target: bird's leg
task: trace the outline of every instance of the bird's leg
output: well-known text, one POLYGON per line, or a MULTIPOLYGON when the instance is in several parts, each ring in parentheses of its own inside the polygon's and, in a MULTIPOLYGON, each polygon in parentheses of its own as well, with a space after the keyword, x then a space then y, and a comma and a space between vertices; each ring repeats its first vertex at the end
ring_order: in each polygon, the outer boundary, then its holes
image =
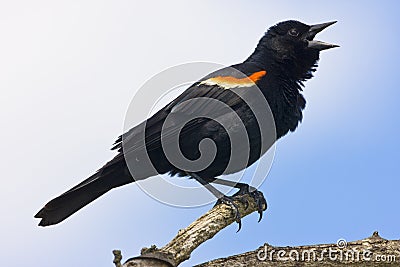
MULTIPOLYGON (((250 192, 249 185, 242 183, 237 183, 232 181, 221 179, 216 178, 210 183, 213 183, 231 187, 240 189, 240 190, 231 197, 235 197, 239 200, 245 205, 246 210, 249 204, 247 200, 248 199, 243 198, 242 196, 249 193, 250 192)), ((256 189, 252 187, 251 186, 252 190, 256 190, 256 189)), ((216 205, 219 204, 217 201, 216 205)))
MULTIPOLYGON (((221 179, 216 178, 216 179, 211 182, 214 183, 232 187, 240 189, 239 190, 239 191, 235 193, 232 197, 237 199, 237 197, 242 198, 242 196, 247 195, 251 196, 255 201, 257 205, 259 215, 259 219, 258 222, 260 222, 262 218, 263 214, 263 211, 267 209, 267 203, 265 197, 264 197, 262 192, 257 190, 257 189, 247 184, 243 183, 235 183, 237 182, 221 179)), ((248 204, 246 200, 246 209, 248 204)))
POLYGON ((234 197, 228 196, 225 195, 209 183, 195 173, 187 173, 199 182, 210 192, 218 199, 216 205, 223 204, 225 204, 231 207, 234 213, 235 220, 238 224, 238 228, 237 232, 240 231, 241 227, 241 216, 239 210, 237 206, 234 202, 234 197))

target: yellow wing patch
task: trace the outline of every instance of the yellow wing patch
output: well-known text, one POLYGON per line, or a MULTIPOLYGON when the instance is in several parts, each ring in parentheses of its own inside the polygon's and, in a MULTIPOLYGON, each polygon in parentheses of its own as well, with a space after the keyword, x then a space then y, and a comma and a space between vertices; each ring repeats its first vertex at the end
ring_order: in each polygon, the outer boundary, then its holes
POLYGON ((217 85, 225 89, 228 89, 240 87, 250 87, 254 86, 254 84, 264 76, 266 75, 266 71, 259 71, 254 73, 247 77, 242 78, 238 78, 230 76, 219 76, 207 79, 207 80, 201 82, 200 84, 211 85, 217 85))

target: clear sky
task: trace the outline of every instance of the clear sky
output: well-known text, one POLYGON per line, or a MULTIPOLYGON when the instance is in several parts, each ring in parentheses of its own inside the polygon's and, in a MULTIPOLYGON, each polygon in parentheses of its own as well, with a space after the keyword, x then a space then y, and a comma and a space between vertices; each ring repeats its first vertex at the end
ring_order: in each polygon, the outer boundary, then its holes
POLYGON ((338 44, 342 47, 323 52, 315 78, 308 82, 304 91, 307 103, 303 121, 298 130, 278 141, 274 165, 261 188, 270 204, 264 218, 259 224, 255 213, 244 219, 242 230, 236 234, 237 225, 232 225, 201 246, 183 266, 188 266, 208 260, 252 250, 265 243, 282 246, 321 243, 334 243, 341 237, 349 241, 365 238, 375 230, 388 239, 400 239, 400 216, 398 211, 400 182, 398 169, 400 156, 398 105, 400 94, 398 79, 400 24, 398 1, 291 1, 155 1, 1 1, 0 6, 0 121, 1 225, 0 229, 2 265, 12 267, 27 261, 37 266, 112 266, 112 249, 121 249, 125 258, 137 255, 142 247, 152 245, 163 246, 182 228, 209 209, 211 205, 198 208, 176 208, 159 203, 145 194, 134 184, 110 192, 56 227, 40 228, 33 216, 43 204, 85 178, 114 155, 109 149, 114 140, 122 131, 125 113, 136 90, 150 77, 168 67, 185 62, 206 61, 229 65, 242 61, 252 52, 258 40, 270 25, 288 19, 296 19, 309 24, 338 20, 336 24, 318 36, 322 40, 338 44))

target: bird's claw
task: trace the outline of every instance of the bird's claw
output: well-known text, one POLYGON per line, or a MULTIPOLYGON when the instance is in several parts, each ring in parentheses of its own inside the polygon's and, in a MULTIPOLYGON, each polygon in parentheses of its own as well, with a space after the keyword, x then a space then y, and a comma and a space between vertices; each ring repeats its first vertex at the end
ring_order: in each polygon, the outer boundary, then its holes
POLYGON ((256 204, 258 213, 259 214, 259 218, 258 222, 260 222, 263 216, 263 212, 267 209, 267 203, 265 198, 262 192, 255 189, 256 188, 251 188, 250 192, 250 186, 246 185, 244 187, 240 188, 240 190, 232 196, 223 196, 219 198, 215 206, 221 204, 225 204, 231 207, 234 213, 235 220, 238 224, 238 228, 237 232, 239 232, 241 228, 241 215, 237 206, 234 202, 234 200, 240 201, 244 205, 246 210, 248 208, 249 204, 248 198, 246 196, 253 198, 256 204))
POLYGON ((265 198, 262 192, 257 190, 250 192, 249 193, 249 195, 255 200, 257 208, 259 214, 259 218, 258 222, 260 222, 263 216, 263 210, 264 212, 267 208, 267 203, 265 198))
MULTIPOLYGON (((259 214, 259 218, 258 222, 260 222, 263 216, 263 211, 267 209, 267 203, 265 197, 264 197, 262 192, 257 190, 257 189, 246 184, 242 184, 242 186, 237 193, 236 193, 232 196, 238 199, 243 199, 243 196, 248 195, 253 198, 257 206, 257 210, 259 214)), ((246 201, 246 210, 249 204, 247 198, 246 201)))
MULTIPOLYGON (((234 202, 234 199, 238 199, 239 201, 239 198, 236 198, 228 196, 222 196, 222 197, 218 199, 217 203, 215 205, 223 204, 227 205, 231 207, 234 213, 235 222, 238 223, 238 228, 237 232, 239 232, 241 228, 241 216, 239 210, 237 206, 234 202)), ((240 201, 242 201, 241 199, 240 201)), ((247 200, 246 201, 247 203, 247 200)), ((248 203, 247 204, 248 206, 248 203)))

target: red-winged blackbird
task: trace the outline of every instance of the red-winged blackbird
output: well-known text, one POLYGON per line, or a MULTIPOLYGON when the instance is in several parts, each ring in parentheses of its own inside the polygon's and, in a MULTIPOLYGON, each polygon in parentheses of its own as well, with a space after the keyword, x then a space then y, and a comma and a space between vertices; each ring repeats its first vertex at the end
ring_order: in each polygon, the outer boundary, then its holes
MULTIPOLYGON (((294 131, 302 119, 302 111, 305 107, 305 100, 301 93, 304 81, 311 78, 316 68, 320 51, 338 46, 314 40, 316 34, 336 22, 331 22, 309 26, 297 21, 285 21, 271 27, 261 39, 253 53, 242 63, 218 70, 195 83, 179 96, 143 123, 133 128, 118 138, 113 149, 118 149, 118 154, 93 175, 68 191, 47 203, 34 217, 41 218, 40 227, 57 224, 100 196, 113 188, 156 175, 166 173, 194 178, 214 194, 221 202, 232 206, 236 212, 236 221, 240 224, 240 216, 232 199, 248 193, 255 199, 259 206, 260 220, 266 203, 262 193, 244 183, 237 183, 215 178, 222 174, 232 173, 245 168, 259 159, 275 140, 267 143, 266 149, 262 147, 262 131, 255 114, 250 106, 256 95, 248 97, 246 102, 241 97, 249 92, 259 90, 262 98, 268 102, 275 126, 274 135, 278 139, 290 131, 294 131), (206 168, 195 171, 177 167, 168 160, 164 149, 174 137, 178 135, 180 149, 185 157, 191 160, 198 159, 201 153, 199 149, 200 140, 212 139, 216 147, 216 154, 212 162, 206 168), (249 154, 244 163, 228 168, 229 159, 233 156, 240 159, 245 156, 238 152, 231 154, 234 150, 231 146, 229 131, 237 126, 234 117, 238 115, 248 135, 249 154), (232 197, 225 196, 208 183, 216 183, 234 187, 240 190, 232 197), (218 101, 228 106, 227 108, 204 101, 197 105, 192 100, 205 98, 218 101), (167 118, 172 121, 163 137, 161 133, 167 118), (137 167, 132 169, 127 165, 128 158, 133 159, 137 167), (185 120, 196 113, 200 115, 193 119, 185 120)), ((265 109, 269 109, 265 101, 265 109)))

